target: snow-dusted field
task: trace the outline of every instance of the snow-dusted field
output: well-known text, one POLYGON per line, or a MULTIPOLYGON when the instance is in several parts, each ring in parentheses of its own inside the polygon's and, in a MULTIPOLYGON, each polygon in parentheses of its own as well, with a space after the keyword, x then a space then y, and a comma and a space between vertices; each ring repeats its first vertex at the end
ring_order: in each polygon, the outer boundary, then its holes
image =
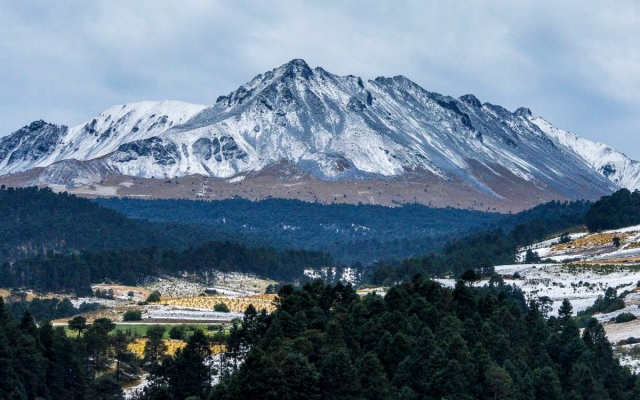
POLYGON ((571 241, 564 243, 559 243, 559 237, 520 248, 516 260, 523 261, 528 250, 534 251, 543 259, 559 262, 566 260, 573 260, 585 262, 606 262, 627 263, 640 262, 640 225, 594 233, 582 232, 569 235, 571 241), (615 246, 613 238, 617 236, 620 240, 619 248, 615 246))
POLYGON ((533 299, 546 295, 554 301, 552 314, 556 313, 563 299, 570 299, 576 313, 585 309, 593 304, 599 295, 603 295, 607 288, 612 287, 620 293, 626 290, 633 290, 640 279, 640 268, 632 266, 610 266, 559 264, 515 264, 495 267, 495 271, 503 277, 506 283, 516 285, 524 291, 527 297, 533 299), (520 275, 518 279, 513 278, 514 274, 520 275))
MULTIPOLYGON (((548 315, 557 315, 557 311, 564 299, 569 299, 574 309, 574 315, 592 305, 598 297, 603 295, 607 288, 612 287, 616 289, 619 296, 625 291, 630 291, 624 298, 626 308, 609 313, 593 315, 603 324, 609 340, 614 344, 631 337, 640 338, 640 292, 637 285, 640 280, 640 267, 632 265, 543 264, 520 264, 496 266, 494 271, 503 277, 505 283, 517 286, 522 289, 528 299, 537 299, 542 296, 548 296, 553 302, 552 309, 548 315), (631 322, 619 323, 610 321, 623 312, 627 312, 635 315, 639 318, 631 322), (520 277, 514 280, 514 274, 520 277)), ((637 352, 629 351, 627 346, 617 346, 615 351, 622 363, 635 370, 640 372, 640 359, 637 352)), ((454 279, 438 279, 438 281, 450 287, 456 284, 454 279)))
POLYGON ((149 291, 158 290, 164 297, 177 298, 195 296, 202 294, 207 290, 215 290, 217 293, 232 296, 247 296, 263 294, 267 286, 277 282, 262 279, 249 275, 238 273, 230 273, 224 274, 216 272, 214 277, 211 278, 212 284, 207 285, 173 277, 163 277, 145 286, 149 291))
POLYGON ((178 320, 201 321, 223 321, 228 322, 235 318, 242 319, 243 315, 242 313, 231 313, 216 312, 210 309, 200 308, 172 306, 154 305, 145 307, 145 314, 143 314, 143 319, 178 320))

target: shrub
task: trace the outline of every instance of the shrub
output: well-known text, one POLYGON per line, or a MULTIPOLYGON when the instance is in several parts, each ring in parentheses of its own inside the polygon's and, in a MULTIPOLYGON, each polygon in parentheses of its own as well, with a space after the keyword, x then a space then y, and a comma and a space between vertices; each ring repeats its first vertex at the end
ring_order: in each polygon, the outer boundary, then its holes
POLYGON ((186 327, 183 325, 174 325, 169 331, 169 338, 172 339, 177 340, 181 340, 185 338, 186 336, 186 327))
POLYGON ((141 321, 142 319, 142 312, 139 310, 129 310, 124 313, 123 317, 123 321, 141 321))
POLYGON ((620 314, 615 318, 615 322, 618 323, 622 323, 629 322, 638 318, 633 314, 626 312, 620 314))
POLYGON ((569 232, 566 232, 561 235, 559 240, 558 243, 561 244, 567 243, 571 242, 571 238, 569 232))
POLYGON ((214 306, 214 311, 219 312, 229 313, 230 311, 229 307, 224 303, 223 304, 222 302, 215 305, 214 306))
POLYGON ((618 342, 618 345, 624 345, 635 344, 640 343, 640 339, 634 337, 630 337, 626 339, 624 339, 618 342))
POLYGON ((152 303, 156 303, 161 301, 161 295, 159 291, 156 290, 149 294, 149 295, 146 300, 147 302, 152 303))

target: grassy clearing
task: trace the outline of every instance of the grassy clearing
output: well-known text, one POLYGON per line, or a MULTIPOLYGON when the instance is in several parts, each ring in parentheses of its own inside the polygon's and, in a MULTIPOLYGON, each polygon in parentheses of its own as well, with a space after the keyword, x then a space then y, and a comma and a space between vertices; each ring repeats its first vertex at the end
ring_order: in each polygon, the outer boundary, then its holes
POLYGON ((631 233, 598 233, 578 238, 566 243, 554 244, 551 247, 552 251, 573 250, 573 251, 580 250, 587 250, 609 245, 613 246, 613 238, 617 236, 621 239, 621 243, 626 243, 629 238, 636 235, 636 231, 631 233))
MULTIPOLYGON (((128 335, 141 338, 145 336, 149 327, 162 325, 165 329, 163 339, 169 340, 169 330, 173 327, 182 325, 187 327, 185 334, 189 336, 197 329, 202 330, 207 336, 211 336, 219 331, 220 327, 223 331, 227 331, 225 327, 217 324, 193 324, 189 323, 185 324, 141 324, 143 323, 123 324, 119 323, 111 333, 113 335, 116 331, 121 331, 128 335)), ((65 331, 66 335, 73 338, 77 337, 77 331, 72 331, 66 326, 61 326, 65 331)))
POLYGON ((178 298, 163 300, 163 304, 186 307, 209 309, 213 310, 216 304, 223 303, 227 305, 231 312, 236 312, 243 313, 251 303, 258 310, 265 309, 271 313, 275 308, 273 301, 276 295, 260 295, 240 297, 236 298, 225 296, 215 296, 198 296, 178 298))
MULTIPOLYGON (((133 342, 128 345, 128 350, 134 353, 139 357, 142 358, 144 353, 144 347, 146 343, 147 339, 143 338, 140 338, 133 342)), ((177 350, 186 347, 186 342, 179 340, 172 340, 168 339, 163 341, 167 347, 167 355, 174 355, 177 350)), ((225 346, 221 345, 211 345, 211 351, 215 354, 221 353, 225 351, 225 346)))

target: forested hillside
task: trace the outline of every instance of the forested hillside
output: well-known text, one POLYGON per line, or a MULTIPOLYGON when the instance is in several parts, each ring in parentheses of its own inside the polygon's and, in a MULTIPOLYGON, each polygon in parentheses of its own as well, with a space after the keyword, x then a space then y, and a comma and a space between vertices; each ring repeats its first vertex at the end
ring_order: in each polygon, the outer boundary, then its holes
POLYGON ((33 256, 51 251, 60 252, 68 252, 93 249, 132 248, 154 245, 168 245, 171 241, 163 230, 140 221, 132 220, 112 210, 100 206, 86 199, 63 193, 56 194, 49 189, 26 188, 24 189, 4 188, 0 192, 0 260, 11 259, 33 256))
POLYGON ((616 361, 601 325, 593 318, 582 334, 574 322, 570 303, 564 302, 559 317, 546 318, 537 302, 526 303, 521 291, 497 281, 485 288, 472 288, 459 281, 453 290, 427 279, 415 276, 412 281, 392 287, 383 298, 372 293, 361 299, 349 285, 328 286, 317 280, 297 290, 287 285, 280 290, 277 310, 270 315, 257 313, 255 309, 248 309, 241 325, 234 326, 227 340, 227 352, 219 366, 223 372, 221 381, 209 395, 208 375, 188 374, 175 369, 178 359, 167 361, 168 368, 160 368, 153 374, 151 384, 138 399, 183 399, 189 396, 221 400, 246 399, 469 399, 605 399, 628 400, 640 398, 640 380, 616 361))
MULTIPOLYGON (((116 199, 96 199, 99 204, 131 217, 166 222, 176 222, 211 229, 248 244, 273 246, 277 248, 295 248, 319 250, 331 253, 336 261, 349 265, 358 262, 366 264, 391 257, 400 258, 423 255, 440 250, 447 241, 464 235, 471 231, 482 231, 492 226, 515 225, 517 220, 502 214, 446 208, 433 208, 415 204, 393 208, 380 206, 336 204, 324 205, 292 200, 273 199, 255 202, 240 199, 216 201, 158 200, 116 199)), ((528 213, 521 218, 538 217, 528 213)))
POLYGON ((209 242, 195 248, 190 247, 182 251, 172 250, 160 250, 154 247, 138 249, 128 249, 93 251, 84 251, 74 254, 57 254, 50 252, 45 255, 0 264, 0 287, 10 288, 17 287, 25 287, 42 291, 48 291, 74 293, 78 295, 91 295, 91 283, 113 280, 126 285, 135 285, 162 274, 177 274, 181 272, 187 272, 209 284, 208 280, 214 270, 224 273, 232 272, 250 273, 262 277, 289 282, 304 278, 304 269, 317 269, 335 265, 330 254, 316 251, 292 250, 278 251, 272 248, 251 248, 228 242, 209 242))
POLYGON ((510 264, 515 262, 515 255, 518 248, 546 238, 549 234, 555 234, 574 227, 581 226, 584 222, 584 215, 592 204, 581 201, 574 202, 550 202, 515 215, 506 217, 496 225, 500 228, 494 228, 451 240, 445 244, 441 251, 420 257, 414 257, 401 260, 384 260, 374 264, 369 270, 368 282, 375 284, 388 284, 409 279, 416 274, 433 275, 452 275, 459 276, 463 271, 471 269, 481 274, 491 275, 493 266, 501 264, 510 264))
POLYGON ((627 189, 622 189, 609 196, 605 196, 595 202, 586 215, 586 222, 588 229, 592 232, 620 228, 628 226, 640 224, 640 191, 631 192, 627 189))

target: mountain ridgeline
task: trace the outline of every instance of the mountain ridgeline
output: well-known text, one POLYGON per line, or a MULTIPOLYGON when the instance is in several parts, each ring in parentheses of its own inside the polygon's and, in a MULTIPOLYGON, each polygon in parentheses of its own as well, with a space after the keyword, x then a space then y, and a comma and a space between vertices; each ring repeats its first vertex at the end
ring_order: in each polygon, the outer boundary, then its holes
MULTIPOLYGON (((624 186, 634 188, 640 179, 640 164, 604 145, 588 141, 554 127, 525 108, 512 112, 469 95, 456 98, 427 91, 403 76, 366 80, 353 76, 338 76, 319 68, 312 69, 302 59, 293 61, 257 76, 208 107, 177 102, 145 102, 115 106, 82 124, 71 128, 37 121, 0 140, 0 175, 19 173, 36 168, 32 173, 14 177, 19 184, 67 185, 71 188, 107 184, 106 193, 116 194, 143 190, 143 186, 108 182, 110 176, 171 179, 197 175, 211 178, 213 182, 240 183, 255 189, 262 183, 263 197, 282 196, 283 185, 299 183, 309 186, 322 201, 351 202, 348 198, 336 195, 341 182, 374 182, 372 191, 359 190, 362 202, 391 205, 395 201, 456 205, 456 199, 465 198, 479 210, 481 203, 504 204, 503 209, 520 210, 553 199, 595 199, 624 186)), ((174 196, 194 197, 196 193, 182 192, 174 196)), ((288 198, 302 198, 303 194, 294 192, 288 198)), ((249 197, 248 193, 239 192, 238 196, 249 197)))

